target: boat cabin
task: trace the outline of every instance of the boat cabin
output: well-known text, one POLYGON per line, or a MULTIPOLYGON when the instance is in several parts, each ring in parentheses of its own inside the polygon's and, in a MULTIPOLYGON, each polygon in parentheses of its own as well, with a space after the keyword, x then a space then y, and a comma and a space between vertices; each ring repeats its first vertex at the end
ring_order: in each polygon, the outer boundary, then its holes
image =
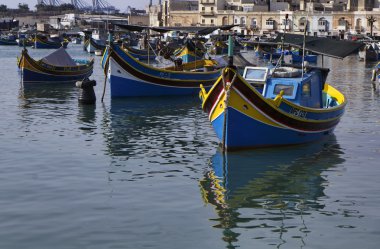
POLYGON ((320 70, 311 69, 304 73, 302 78, 302 72, 300 68, 288 67, 271 68, 265 67, 246 67, 243 74, 243 78, 257 90, 266 98, 274 99, 283 90, 283 98, 284 98, 296 104, 307 107, 316 108, 323 108, 323 95, 322 91, 324 86, 325 78, 320 70))

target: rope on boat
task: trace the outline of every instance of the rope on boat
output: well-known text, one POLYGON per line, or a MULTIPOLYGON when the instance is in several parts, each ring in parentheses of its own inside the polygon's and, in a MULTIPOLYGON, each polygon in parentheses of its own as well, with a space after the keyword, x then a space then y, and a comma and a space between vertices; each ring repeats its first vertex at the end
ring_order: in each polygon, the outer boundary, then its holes
MULTIPOLYGON (((226 97, 224 102, 225 104, 224 117, 223 126, 222 145, 222 151, 225 152, 226 150, 226 135, 228 112, 227 113, 229 100, 230 94, 230 90, 237 77, 237 72, 235 72, 235 74, 231 81, 232 82, 226 82, 225 78, 225 74, 227 71, 226 69, 226 72, 222 74, 222 79, 224 90, 226 93, 226 97)), ((228 69, 228 70, 232 70, 230 69, 228 69)))
POLYGON ((108 53, 109 53, 108 56, 107 60, 104 66, 105 79, 104 82, 103 87, 103 91, 102 95, 101 102, 103 102, 105 94, 106 89, 106 85, 108 73, 109 63, 109 59, 112 52, 110 46, 109 50, 110 49, 108 53))

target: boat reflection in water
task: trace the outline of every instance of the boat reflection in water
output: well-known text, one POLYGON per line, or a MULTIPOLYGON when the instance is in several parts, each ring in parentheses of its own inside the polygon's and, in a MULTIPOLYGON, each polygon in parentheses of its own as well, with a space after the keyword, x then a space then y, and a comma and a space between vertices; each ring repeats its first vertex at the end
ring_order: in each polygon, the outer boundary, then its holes
POLYGON ((146 97, 143 101, 139 98, 119 98, 111 99, 111 106, 109 114, 104 115, 106 119, 103 123, 107 123, 107 131, 105 135, 109 152, 112 156, 125 156, 129 157, 134 156, 139 157, 145 154, 154 155, 156 152, 159 157, 163 157, 161 153, 172 151, 192 150, 193 145, 197 143, 202 143, 203 139, 197 139, 198 122, 197 117, 200 113, 198 99, 192 96, 185 96, 183 97, 172 97, 163 99, 155 97, 146 97))
POLYGON ((215 206, 218 218, 210 220, 215 222, 214 228, 223 229, 223 240, 227 242, 227 248, 244 247, 245 243, 254 239, 258 249, 265 245, 277 245, 277 249, 283 244, 288 243, 287 248, 302 248, 306 243, 305 238, 309 231, 304 221, 304 217, 324 208, 323 197, 325 196, 324 189, 328 182, 323 176, 324 172, 331 170, 344 161, 340 156, 342 152, 334 137, 330 137, 329 140, 300 146, 229 153, 224 155, 218 151, 211 160, 211 169, 205 174, 204 179, 200 181, 201 191, 204 201, 215 206))
POLYGON ((64 103, 70 101, 77 97, 78 91, 76 87, 75 89, 75 84, 63 84, 53 85, 48 83, 44 83, 36 83, 32 85, 21 85, 19 92, 19 99, 27 101, 23 104, 30 104, 37 103, 41 104, 64 103))

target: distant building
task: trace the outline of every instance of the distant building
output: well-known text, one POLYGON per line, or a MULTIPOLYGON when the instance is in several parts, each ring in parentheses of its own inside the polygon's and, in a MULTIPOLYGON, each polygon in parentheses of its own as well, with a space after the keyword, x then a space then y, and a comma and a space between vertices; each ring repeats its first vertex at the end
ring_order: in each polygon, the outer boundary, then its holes
POLYGON ((19 26, 19 21, 12 18, 8 18, 6 17, 4 18, 0 18, 0 30, 10 30, 14 28, 18 28, 19 26))

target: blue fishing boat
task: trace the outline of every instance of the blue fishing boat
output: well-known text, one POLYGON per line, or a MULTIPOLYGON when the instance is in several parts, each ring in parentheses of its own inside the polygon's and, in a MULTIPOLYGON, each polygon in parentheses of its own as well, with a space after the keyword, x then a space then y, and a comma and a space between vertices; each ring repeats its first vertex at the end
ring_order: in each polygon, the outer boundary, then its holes
POLYGON ((380 82, 380 62, 373 68, 372 72, 372 76, 371 79, 373 83, 375 88, 376 88, 376 86, 375 82, 378 81, 379 84, 380 82))
POLYGON ((130 53, 139 54, 143 55, 154 54, 154 51, 151 49, 149 49, 149 51, 146 49, 137 49, 130 46, 128 46, 124 44, 121 46, 128 51, 130 53))
POLYGON ((93 66, 94 60, 88 61, 82 64, 77 62, 71 58, 64 48, 60 48, 49 55, 45 57, 40 60, 36 60, 30 57, 26 48, 22 52, 21 57, 18 61, 18 66, 20 69, 23 83, 45 83, 47 82, 56 84, 57 83, 70 83, 85 79, 91 75, 93 70, 93 66))
POLYGON ((380 60, 380 43, 372 42, 371 43, 367 43, 358 53, 359 57, 359 59, 366 61, 376 61, 380 60))
POLYGON ((127 52, 115 44, 111 44, 106 50, 103 56, 102 65, 110 83, 111 93, 111 97, 142 96, 182 95, 186 95, 197 94, 199 90, 199 82, 202 82, 206 88, 210 87, 221 74, 221 70, 211 71, 183 71, 167 70, 151 66, 139 61, 127 52))
POLYGON ((82 42, 81 38, 79 37, 75 37, 72 39, 72 43, 75 44, 81 44, 82 42))
POLYGON ((6 37, 0 37, 0 45, 7 46, 17 45, 18 44, 15 37, 13 36, 10 36, 6 37))
POLYGON ((212 45, 210 49, 210 53, 216 55, 220 55, 227 54, 228 50, 228 47, 226 43, 222 41, 215 41, 213 45, 212 45))
POLYGON ((187 39, 184 45, 185 46, 183 46, 175 51, 174 54, 176 58, 180 58, 185 63, 191 62, 197 60, 202 59, 204 55, 204 49, 200 43, 195 44, 192 40, 188 39, 187 39))
POLYGON ((62 47, 66 48, 68 43, 67 41, 63 41, 63 42, 56 40, 51 39, 45 36, 36 35, 34 39, 34 48, 39 49, 57 49, 61 47, 62 47))
POLYGON ((17 40, 18 46, 21 47, 25 47, 23 46, 28 47, 33 46, 34 44, 33 40, 28 38, 21 38, 17 40))
MULTIPOLYGON (((295 63, 301 63, 302 61, 302 57, 305 59, 303 60, 311 63, 316 63, 317 61, 318 56, 317 55, 307 54, 303 56, 297 51, 289 50, 284 50, 284 52, 283 52, 285 56, 290 56, 292 62, 295 63)), ((263 57, 264 59, 268 59, 272 58, 273 59, 277 59, 281 57, 282 51, 281 49, 277 49, 276 52, 272 53, 263 53, 263 57)))
MULTIPOLYGON (((312 142, 332 133, 339 122, 344 112, 346 104, 345 96, 329 84, 325 82, 330 69, 309 66, 247 67, 241 76, 232 65, 228 65, 208 93, 201 85, 200 95, 203 110, 207 113, 218 138, 225 150, 297 144, 312 142)), ((346 42, 318 40, 319 48, 315 47, 315 39, 306 44, 304 49, 311 48, 315 51, 324 51, 324 54, 339 58, 343 58, 360 48, 362 44, 346 42), (335 46, 333 50, 327 51, 331 46, 335 46)))
POLYGON ((292 67, 280 67, 275 70, 263 67, 247 67, 244 74, 244 78, 233 68, 227 67, 208 93, 202 87, 201 96, 203 110, 207 113, 217 135, 226 150, 282 145, 299 144, 314 141, 332 133, 344 112, 346 101, 344 95, 330 85, 324 82, 327 76, 328 69, 318 68, 310 68, 302 75, 301 69, 292 67))
POLYGON ((156 57, 156 55, 154 51, 150 49, 148 52, 148 50, 144 50, 136 49, 128 46, 124 46, 123 44, 123 49, 124 49, 131 55, 135 58, 139 60, 147 61, 148 60, 154 60, 156 57))
POLYGON ((89 37, 88 42, 85 43, 87 53, 93 53, 97 50, 99 50, 103 51, 106 47, 105 42, 104 42, 100 40, 96 40, 92 38, 90 38, 89 37))

